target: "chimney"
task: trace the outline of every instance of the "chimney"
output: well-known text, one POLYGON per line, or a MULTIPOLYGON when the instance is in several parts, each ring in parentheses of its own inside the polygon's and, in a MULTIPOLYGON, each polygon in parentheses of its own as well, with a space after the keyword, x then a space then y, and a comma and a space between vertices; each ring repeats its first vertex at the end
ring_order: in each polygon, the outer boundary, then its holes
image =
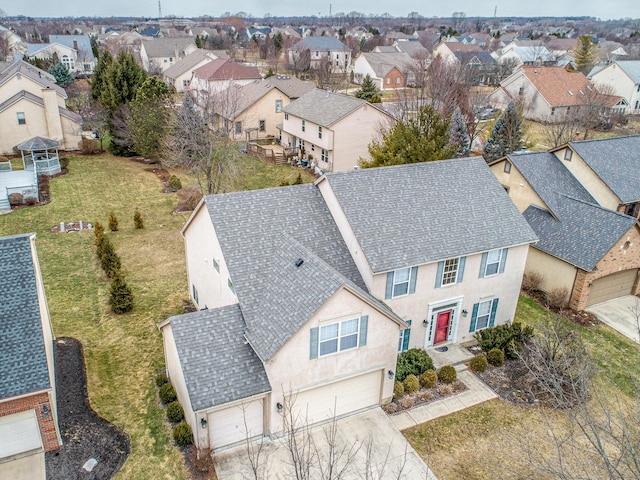
POLYGON ((78 45, 77 40, 73 40, 73 45, 75 50, 78 51, 78 45))
POLYGON ((57 93, 55 89, 47 87, 41 91, 42 95, 47 133, 48 138, 58 141, 63 143, 64 139, 62 126, 57 98, 57 93))
POLYGON ((175 45, 174 52, 174 60, 177 62, 179 58, 179 50, 177 45, 175 45))

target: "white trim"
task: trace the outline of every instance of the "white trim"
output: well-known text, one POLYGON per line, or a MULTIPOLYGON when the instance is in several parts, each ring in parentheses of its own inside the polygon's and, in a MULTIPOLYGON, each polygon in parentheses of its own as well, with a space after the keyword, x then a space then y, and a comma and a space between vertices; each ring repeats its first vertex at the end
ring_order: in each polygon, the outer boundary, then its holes
POLYGON ((285 390, 284 392, 285 396, 290 395, 293 393, 299 394, 298 393, 304 392, 323 386, 334 384, 341 381, 378 371, 383 375, 386 368, 384 364, 380 364, 371 368, 353 373, 346 374, 339 376, 333 377, 330 381, 322 380, 305 386, 301 388, 285 390))
POLYGON ((196 416, 199 423, 201 417, 205 415, 229 408, 239 406, 258 400, 262 398, 266 398, 272 391, 267 391, 262 393, 240 399, 222 404, 204 409, 193 412, 196 416))
POLYGON ((453 311, 447 341, 444 343, 454 343, 457 341, 457 337, 460 315, 462 310, 463 296, 457 297, 429 304, 427 319, 427 323, 424 340, 424 349, 428 349, 429 347, 433 347, 434 336, 435 332, 435 319, 438 312, 450 309, 451 308, 453 311))

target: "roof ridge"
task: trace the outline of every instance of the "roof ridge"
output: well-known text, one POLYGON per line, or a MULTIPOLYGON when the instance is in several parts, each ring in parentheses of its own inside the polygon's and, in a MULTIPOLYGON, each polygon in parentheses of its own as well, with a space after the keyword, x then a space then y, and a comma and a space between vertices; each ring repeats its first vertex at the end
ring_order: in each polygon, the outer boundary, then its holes
POLYGON ((571 141, 567 143, 567 145, 587 143, 592 142, 609 141, 614 140, 625 139, 635 137, 640 137, 640 134, 632 134, 630 135, 622 135, 614 137, 600 138, 596 138, 581 140, 571 141))
POLYGON ((587 202, 587 201, 579 199, 565 193, 555 192, 558 195, 580 203, 597 208, 606 212, 613 213, 622 217, 630 219, 636 221, 635 217, 630 216, 626 214, 604 207, 596 203, 587 202))

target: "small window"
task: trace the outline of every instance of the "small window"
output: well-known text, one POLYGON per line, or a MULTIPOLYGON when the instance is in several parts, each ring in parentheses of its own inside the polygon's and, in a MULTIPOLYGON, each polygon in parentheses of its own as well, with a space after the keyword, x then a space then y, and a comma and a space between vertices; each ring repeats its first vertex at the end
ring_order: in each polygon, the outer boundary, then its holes
POLYGON ((553 107, 551 109, 551 114, 552 116, 555 115, 555 111, 556 109, 557 108, 553 107))
POLYGON ((197 306, 199 305, 198 292, 195 286, 195 285, 192 284, 192 297, 194 301, 197 306))
POLYGON ((564 159, 568 161, 571 161, 572 155, 572 150, 568 148, 565 151, 564 155, 564 159))
POLYGON ((391 78, 389 77, 386 78, 386 83, 389 85, 391 82, 391 78))
POLYGON ((487 252, 487 259, 485 267, 484 276, 494 275, 498 273, 502 257, 502 249, 497 249, 499 250, 494 250, 487 252))
POLYGON ((401 84, 401 77, 397 77, 396 80, 396 84, 401 84))
POLYGON ((301 128, 302 132, 305 132, 306 128, 306 123, 304 119, 303 119, 301 124, 301 128))
POLYGON ((231 292, 235 295, 236 295, 235 287, 234 286, 231 280, 232 279, 228 279, 228 287, 231 292))
POLYGON ((411 325, 411 320, 407 320, 406 322, 409 326, 409 328, 401 330, 399 336, 398 348, 398 352, 402 352, 409 349, 409 345, 411 325))
POLYGON ((321 160, 324 162, 328 163, 328 151, 324 149, 322 149, 321 156, 321 160))
POLYGON ((17 120, 19 125, 22 125, 26 124, 26 121, 24 112, 17 112, 17 120))
POLYGON ((275 112, 277 113, 281 113, 282 111, 283 101, 280 99, 279 99, 275 101, 275 112))
POLYGON ((322 139, 322 128, 320 125, 318 128, 318 138, 321 139, 322 139))
POLYGON ((289 119, 288 113, 285 113, 284 115, 284 119, 287 120, 289 119))
POLYGON ((360 324, 360 318, 356 318, 337 323, 325 325, 319 327, 318 347, 318 356, 323 356, 358 347, 359 342, 360 324))
POLYGON ((219 264, 214 257, 212 260, 212 265, 215 270, 219 273, 220 273, 220 268, 219 264))
POLYGON ((522 96, 524 93, 524 86, 521 86, 519 89, 519 96, 522 96))
POLYGON ((477 315, 476 320, 476 331, 488 327, 489 325, 492 309, 493 302, 490 299, 489 301, 481 302, 478 305, 477 315))
POLYGON ((444 262, 444 266, 441 285, 446 285, 455 284, 457 281, 458 268, 459 262, 459 257, 454 259, 449 259, 444 262))
POLYGON ((242 132, 242 123, 241 121, 237 121, 236 123, 235 121, 235 133, 237 134, 241 134, 242 132))
POLYGON ((264 120, 259 120, 259 131, 261 132, 265 132, 266 128, 266 121, 264 120))
POLYGON ((405 295, 409 293, 410 274, 411 270, 410 268, 403 268, 405 269, 395 270, 393 277, 393 284, 392 297, 395 297, 405 295))
POLYGON ((505 173, 510 173, 511 167, 511 163, 509 161, 505 161, 504 170, 505 173))
POLYGON ((188 87, 189 83, 189 80, 183 80, 183 87, 188 87))

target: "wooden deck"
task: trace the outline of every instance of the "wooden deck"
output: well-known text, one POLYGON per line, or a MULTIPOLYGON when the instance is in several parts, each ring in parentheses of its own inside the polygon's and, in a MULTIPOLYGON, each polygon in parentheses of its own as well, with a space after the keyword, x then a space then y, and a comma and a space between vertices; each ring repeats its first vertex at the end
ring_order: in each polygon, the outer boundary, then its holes
POLYGON ((286 149, 280 145, 276 144, 264 145, 260 145, 250 141, 247 145, 247 153, 270 163, 277 164, 287 164, 297 153, 291 149, 286 149))

